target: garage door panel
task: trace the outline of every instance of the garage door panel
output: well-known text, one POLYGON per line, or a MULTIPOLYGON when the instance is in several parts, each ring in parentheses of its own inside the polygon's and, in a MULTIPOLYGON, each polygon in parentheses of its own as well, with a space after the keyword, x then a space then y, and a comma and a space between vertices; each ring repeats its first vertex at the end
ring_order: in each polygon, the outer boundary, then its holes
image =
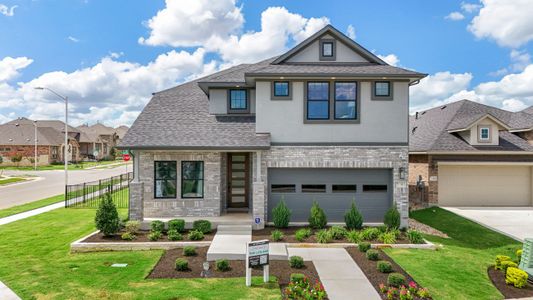
POLYGON ((272 221, 272 210, 280 201, 283 196, 285 202, 292 212, 291 222, 307 222, 310 209, 314 201, 319 202, 320 207, 324 210, 330 222, 343 222, 345 212, 349 209, 354 198, 357 206, 364 218, 364 222, 382 222, 384 214, 391 204, 391 170, 381 169, 269 169, 269 187, 268 218, 272 221), (326 184, 326 193, 301 193, 301 186, 306 184, 326 184), (272 193, 269 188, 274 184, 292 184, 296 186, 295 192, 287 193, 272 193), (333 192, 331 187, 335 184, 345 184, 356 185, 356 192, 333 192), (387 192, 363 192, 364 184, 387 185, 387 192))
POLYGON ((439 167, 439 195, 439 204, 445 206, 523 206, 531 205, 531 167, 527 166, 494 166, 456 165, 443 165, 439 167))

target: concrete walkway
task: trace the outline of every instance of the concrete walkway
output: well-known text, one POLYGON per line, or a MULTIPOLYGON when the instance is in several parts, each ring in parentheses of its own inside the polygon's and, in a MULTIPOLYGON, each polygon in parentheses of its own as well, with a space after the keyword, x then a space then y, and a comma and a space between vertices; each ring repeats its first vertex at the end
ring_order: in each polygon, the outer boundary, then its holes
POLYGON ((56 209, 64 207, 64 201, 62 201, 57 203, 46 206, 32 210, 13 215, 2 218, 0 218, 0 225, 3 225, 11 223, 20 220, 37 215, 56 209))
POLYGON ((508 236, 519 241, 523 242, 525 238, 529 238, 533 237, 533 207, 442 207, 442 208, 454 213, 479 224, 493 230, 508 236))
POLYGON ((344 248, 288 248, 289 256, 301 256, 304 260, 313 262, 322 283, 327 293, 329 299, 334 300, 340 299, 345 300, 351 299, 380 300, 380 296, 359 267, 344 248))
POLYGON ((214 261, 219 259, 238 260, 245 260, 246 254, 246 246, 252 239, 252 225, 219 225, 217 228, 217 232, 211 243, 207 253, 207 261, 214 261))
POLYGON ((0 281, 0 299, 5 300, 21 300, 21 298, 16 295, 12 290, 0 281))

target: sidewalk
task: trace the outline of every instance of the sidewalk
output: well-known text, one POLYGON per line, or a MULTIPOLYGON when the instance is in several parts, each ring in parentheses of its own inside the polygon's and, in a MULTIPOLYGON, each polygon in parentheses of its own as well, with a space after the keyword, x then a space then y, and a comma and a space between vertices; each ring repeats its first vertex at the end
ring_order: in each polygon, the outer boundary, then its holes
POLYGON ((16 295, 12 290, 0 281, 0 299, 5 300, 21 300, 21 298, 16 295))

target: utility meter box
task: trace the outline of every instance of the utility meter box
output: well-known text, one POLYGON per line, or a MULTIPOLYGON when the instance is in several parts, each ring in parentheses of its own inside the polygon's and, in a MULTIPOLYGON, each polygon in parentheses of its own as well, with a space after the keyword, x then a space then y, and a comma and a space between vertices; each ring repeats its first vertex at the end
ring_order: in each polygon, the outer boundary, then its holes
POLYGON ((533 280, 533 238, 526 238, 523 245, 523 250, 519 267, 521 269, 528 273, 530 281, 532 278, 533 280))

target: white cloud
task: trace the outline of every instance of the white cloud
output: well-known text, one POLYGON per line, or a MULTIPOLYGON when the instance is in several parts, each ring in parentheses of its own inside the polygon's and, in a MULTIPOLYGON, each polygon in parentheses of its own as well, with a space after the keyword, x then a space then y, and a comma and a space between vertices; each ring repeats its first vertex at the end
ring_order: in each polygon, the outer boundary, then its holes
POLYGON ((398 66, 400 60, 399 59, 395 54, 390 54, 385 56, 381 55, 378 54, 377 56, 381 59, 383 60, 390 65, 394 66, 398 66))
POLYGON ((432 103, 445 100, 453 95, 461 92, 467 90, 468 87, 473 77, 471 73, 460 73, 456 74, 448 72, 440 72, 429 76, 421 80, 419 84, 414 86, 411 89, 410 100, 412 107, 427 106, 432 106, 432 103))
POLYGON ((211 51, 218 52, 224 61, 233 64, 248 62, 253 62, 273 56, 287 50, 286 46, 290 39, 299 42, 308 37, 329 23, 329 19, 325 18, 305 18, 298 14, 290 13, 285 7, 270 7, 261 13, 261 31, 253 32, 255 31, 248 32, 240 36, 232 35, 227 39, 217 36, 213 36, 206 44, 206 48, 211 51))
POLYGON ((521 101, 516 99, 506 99, 508 100, 504 100, 503 103, 502 108, 506 110, 513 111, 519 111, 524 109, 528 107, 525 103, 521 101))
POLYGON ((241 8, 236 6, 236 0, 219 0, 215 1, 203 0, 187 1, 189 0, 166 0, 165 8, 159 11, 156 15, 146 22, 146 26, 150 29, 150 34, 148 38, 143 37, 139 38, 139 43, 147 45, 156 46, 167 45, 175 47, 192 46, 201 46, 209 39, 214 36, 225 38, 230 34, 241 28, 244 22, 244 18, 241 12, 241 8))
POLYGON ((346 33, 348 37, 349 37, 353 40, 355 40, 356 36, 355 29, 353 25, 351 24, 349 25, 348 25, 346 33))
POLYGON ((68 36, 67 39, 75 43, 77 43, 81 41, 77 38, 72 36, 68 36))
POLYGON ((30 65, 33 61, 32 59, 25 57, 19 57, 15 58, 9 57, 4 57, 0 62, 0 82, 10 80, 18 76, 19 74, 18 70, 23 69, 30 65))
POLYGON ((455 21, 463 20, 465 17, 462 13, 458 12, 452 12, 446 16, 445 15, 445 19, 455 21))
POLYGON ((509 56, 511 61, 510 66, 502 68, 496 71, 489 73, 490 77, 491 76, 497 77, 506 75, 512 72, 520 72, 524 70, 527 66, 531 64, 531 55, 524 50, 520 50, 512 49, 509 56))
POLYGON ((495 40, 501 46, 516 48, 525 44, 533 39, 533 23, 530 18, 533 14, 533 6, 531 0, 482 0, 483 7, 480 9, 479 13, 471 22, 467 28, 478 38, 487 38, 495 40))
POLYGON ((504 99, 520 97, 533 100, 533 64, 529 64, 521 73, 510 74, 505 76, 499 81, 488 82, 482 83, 475 89, 478 94, 486 95, 496 99, 504 99))
POLYGON ((481 4, 463 2, 461 4, 461 10, 467 13, 473 13, 477 11, 481 8, 481 4))
POLYGON ((9 7, 3 4, 0 4, 0 14, 4 15, 5 16, 10 16, 8 17, 14 16, 14 11, 18 6, 16 5, 9 7))

